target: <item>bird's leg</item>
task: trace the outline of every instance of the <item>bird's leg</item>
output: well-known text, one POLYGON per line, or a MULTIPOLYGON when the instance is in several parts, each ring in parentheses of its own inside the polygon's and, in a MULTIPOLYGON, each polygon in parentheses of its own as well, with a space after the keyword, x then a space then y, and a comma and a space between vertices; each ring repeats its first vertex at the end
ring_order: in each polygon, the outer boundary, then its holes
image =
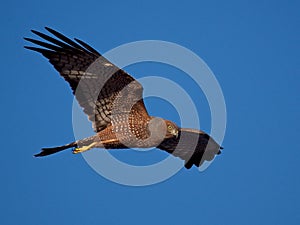
POLYGON ((76 148, 73 150, 73 154, 81 153, 91 149, 92 148, 96 145, 96 142, 91 143, 90 145, 81 147, 80 148, 76 148))

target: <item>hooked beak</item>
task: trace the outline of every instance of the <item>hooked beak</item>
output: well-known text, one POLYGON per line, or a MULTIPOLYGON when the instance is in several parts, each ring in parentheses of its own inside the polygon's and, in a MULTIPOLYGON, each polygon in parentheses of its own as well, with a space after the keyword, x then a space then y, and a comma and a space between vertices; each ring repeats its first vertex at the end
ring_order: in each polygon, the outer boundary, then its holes
POLYGON ((177 138, 178 138, 178 130, 174 130, 176 129, 172 130, 171 134, 177 138))

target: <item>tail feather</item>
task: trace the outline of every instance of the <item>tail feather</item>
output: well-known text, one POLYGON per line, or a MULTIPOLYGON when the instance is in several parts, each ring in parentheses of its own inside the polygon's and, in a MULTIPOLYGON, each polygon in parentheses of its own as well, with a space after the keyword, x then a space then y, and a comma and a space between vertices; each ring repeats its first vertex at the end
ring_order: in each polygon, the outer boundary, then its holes
POLYGON ((55 147, 49 148, 42 148, 40 153, 33 155, 36 157, 40 157, 50 155, 66 149, 74 147, 77 147, 77 143, 75 142, 74 142, 67 144, 67 145, 55 147))

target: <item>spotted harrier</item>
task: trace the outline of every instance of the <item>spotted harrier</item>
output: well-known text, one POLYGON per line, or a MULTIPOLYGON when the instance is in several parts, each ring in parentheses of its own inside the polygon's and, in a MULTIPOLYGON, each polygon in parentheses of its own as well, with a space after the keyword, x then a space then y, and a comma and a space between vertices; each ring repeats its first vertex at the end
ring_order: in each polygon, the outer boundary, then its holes
POLYGON ((25 46, 25 48, 35 51, 45 56, 63 78, 68 82, 79 104, 92 123, 95 132, 94 136, 88 137, 59 147, 43 148, 41 152, 34 156, 39 157, 46 156, 67 149, 71 148, 74 154, 80 153, 95 148, 116 149, 156 147, 184 160, 186 168, 190 168, 194 165, 198 167, 205 161, 211 161, 216 154, 220 154, 221 147, 207 134, 203 131, 178 127, 174 122, 155 117, 149 115, 145 107, 143 99, 143 88, 141 84, 126 72, 109 61, 93 48, 84 42, 75 38, 74 41, 70 39, 58 32, 50 28, 45 28, 52 36, 33 30, 33 33, 43 39, 43 41, 30 38, 24 38, 24 39, 38 46, 25 46))

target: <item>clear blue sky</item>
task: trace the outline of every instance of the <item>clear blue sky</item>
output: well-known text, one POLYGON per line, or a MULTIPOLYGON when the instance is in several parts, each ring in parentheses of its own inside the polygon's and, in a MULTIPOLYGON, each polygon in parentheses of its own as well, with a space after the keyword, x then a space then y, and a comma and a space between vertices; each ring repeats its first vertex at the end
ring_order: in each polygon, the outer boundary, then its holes
MULTIPOLYGON (((2 72, 1 101, 1 147, 0 170, 1 175, 0 196, 0 224, 10 225, 23 224, 37 225, 68 224, 139 224, 206 224, 213 225, 228 224, 251 225, 255 224, 290 225, 300 224, 300 181, 299 176, 300 154, 299 136, 300 92, 299 1, 200 1, 177 3, 173 1, 87 1, 12 1, 1 3, 1 57, 2 72), (90 168, 81 156, 75 156, 67 152, 43 159, 37 159, 32 156, 42 147, 63 144, 73 140, 72 119, 72 96, 68 86, 42 56, 22 49, 25 42, 22 37, 31 36, 30 29, 42 30, 44 26, 49 26, 71 37, 77 37, 84 40, 101 52, 131 41, 154 39, 174 42, 190 49, 203 58, 215 74, 223 90, 227 106, 228 118, 223 154, 202 174, 195 169, 189 170, 183 169, 167 181, 147 187, 129 187, 116 184, 101 177, 90 168)), ((146 66, 140 65, 127 68, 133 76, 145 75, 146 66)), ((169 68, 157 66, 152 72, 170 77, 169 68)), ((163 105, 153 113, 167 118, 167 106, 163 105)), ((209 115, 203 123, 203 130, 209 130, 209 115)), ((151 100, 145 103, 150 108, 156 102, 151 100)), ((204 108, 203 114, 209 114, 204 108)))

